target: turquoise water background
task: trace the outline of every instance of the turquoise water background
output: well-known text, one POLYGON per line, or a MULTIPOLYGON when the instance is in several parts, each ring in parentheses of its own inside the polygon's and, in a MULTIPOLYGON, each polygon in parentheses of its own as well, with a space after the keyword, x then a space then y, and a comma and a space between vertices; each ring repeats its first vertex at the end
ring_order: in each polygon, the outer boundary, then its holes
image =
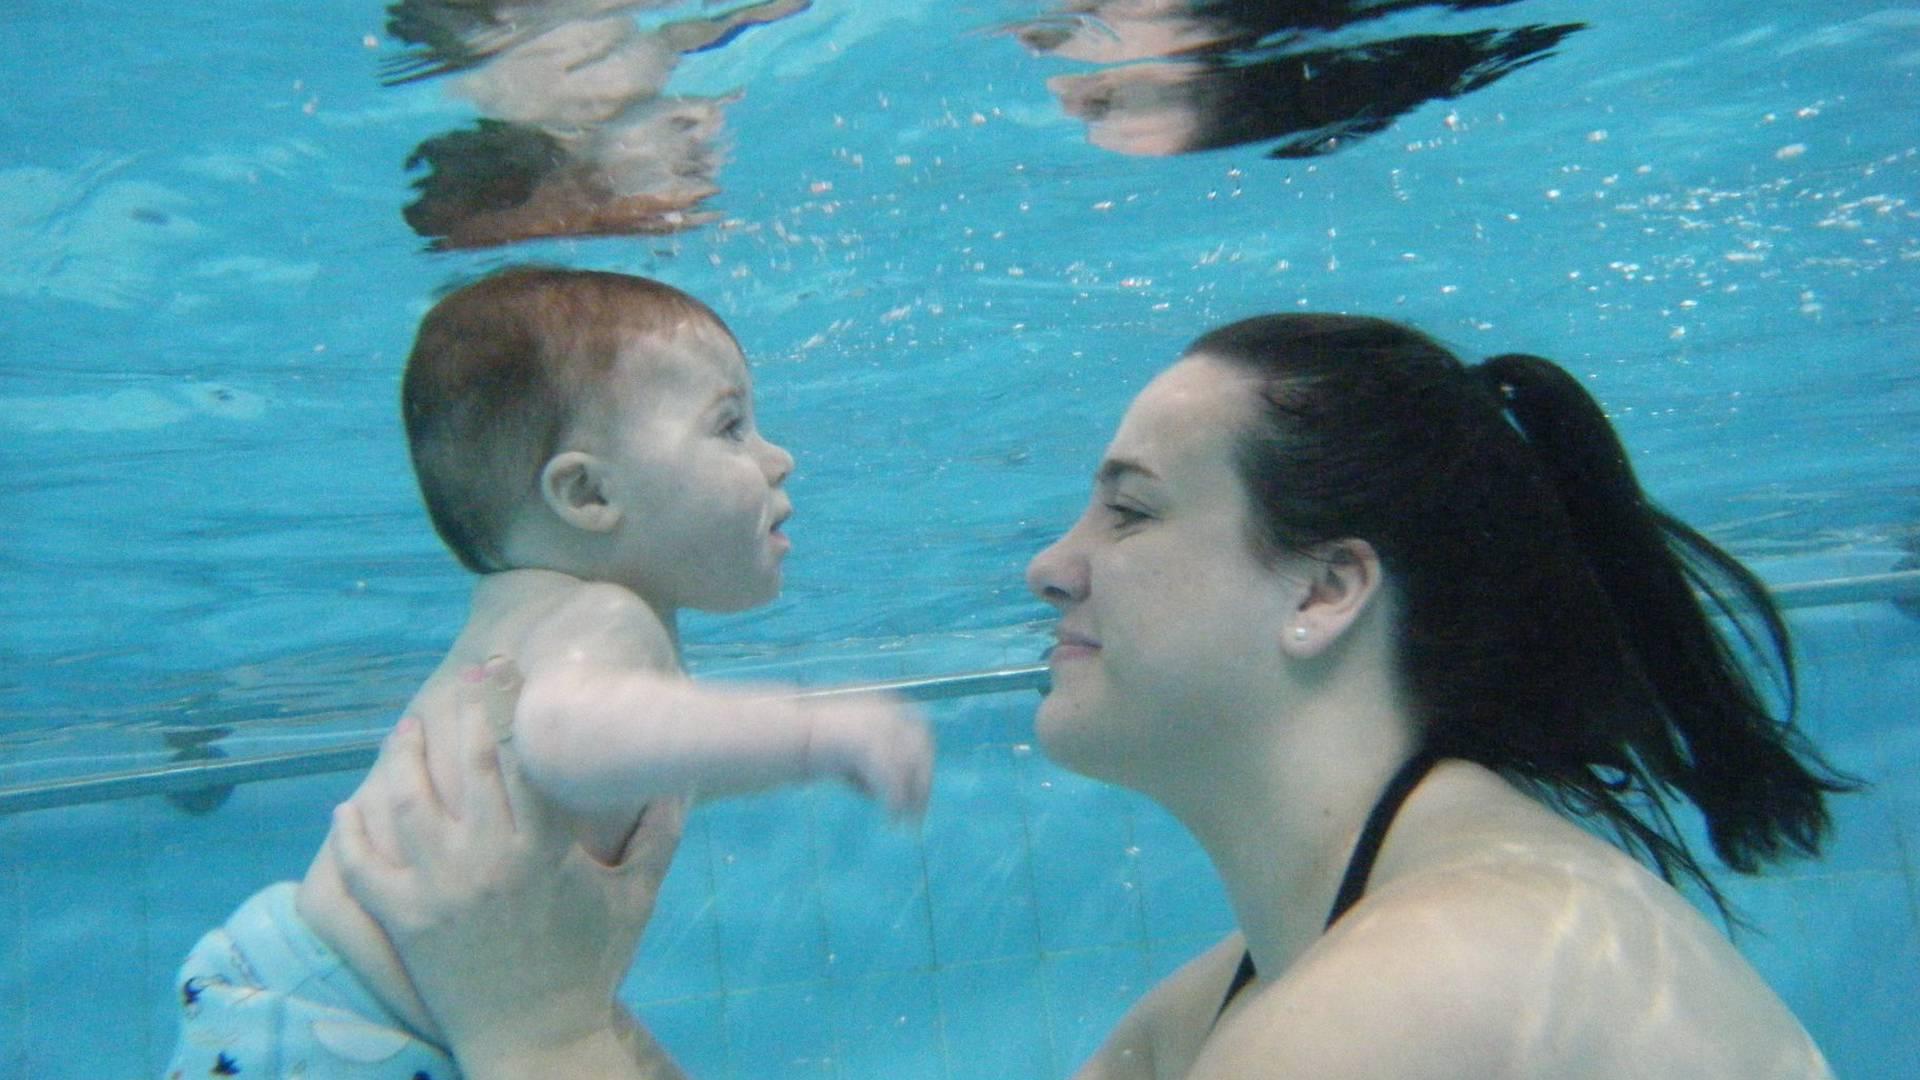
MULTIPOLYGON (((129 5, 7 0, 0 13, 0 552, 0 786, 154 764, 209 730, 235 756, 325 744, 382 730, 459 625, 466 583, 417 508, 394 409, 400 363, 431 293, 455 277, 523 257, 655 274, 712 301, 754 360, 763 426, 798 455, 788 592, 767 610, 686 623, 700 674, 836 682, 1028 663, 1040 653, 1046 610, 1024 592, 1019 568, 1077 513, 1096 456, 1129 397, 1203 328, 1261 310, 1346 309, 1406 318, 1474 356, 1521 349, 1560 359, 1609 407, 1651 491, 1779 583, 1886 571, 1911 555, 1920 514, 1920 8, 1887 4, 1540 2, 1392 24, 1422 30, 1586 21, 1555 57, 1316 160, 1268 161, 1257 146, 1167 159, 1127 158, 1092 147, 1046 91, 1045 78, 1084 66, 1033 56, 988 28, 1039 9, 1019 3, 829 2, 683 63, 673 93, 737 90, 718 224, 674 237, 552 241, 487 253, 429 255, 400 219, 412 146, 473 116, 435 84, 381 89, 378 3, 129 5)), ((1229 925, 1204 861, 1156 809, 1056 770, 1029 748, 1032 698, 1003 695, 938 706, 942 774, 924 836, 900 836, 839 791, 802 791, 712 808, 697 819, 629 994, 698 1076, 1064 1077, 1145 986, 1229 925)), ((191 941, 262 883, 300 873, 350 775, 248 785, 208 816, 152 798, 0 817, 0 1075, 126 1077, 157 1074, 172 1035, 169 978, 191 941)), ((1880 785, 1846 804, 1833 857, 1735 889, 1758 931, 1741 940, 1848 1077, 1901 1077, 1920 1055, 1920 871, 1917 622, 1883 601, 1797 612, 1809 692, 1806 722, 1838 761, 1880 785)))

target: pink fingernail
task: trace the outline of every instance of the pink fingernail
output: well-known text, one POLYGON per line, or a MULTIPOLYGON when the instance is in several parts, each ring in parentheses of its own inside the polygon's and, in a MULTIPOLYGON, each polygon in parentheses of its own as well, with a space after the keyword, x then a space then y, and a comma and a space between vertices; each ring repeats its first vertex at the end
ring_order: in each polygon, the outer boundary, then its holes
POLYGON ((395 735, 408 734, 418 727, 418 718, 411 714, 406 714, 398 721, 393 731, 395 735))
POLYGON ((512 661, 506 656, 496 654, 488 659, 483 669, 482 680, 491 685, 503 687, 511 682, 513 669, 512 661))

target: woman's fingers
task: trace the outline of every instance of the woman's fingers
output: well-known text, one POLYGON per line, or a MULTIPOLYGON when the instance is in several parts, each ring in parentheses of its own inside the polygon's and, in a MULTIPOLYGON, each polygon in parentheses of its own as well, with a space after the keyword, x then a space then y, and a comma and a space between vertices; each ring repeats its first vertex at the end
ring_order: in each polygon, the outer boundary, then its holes
POLYGON ((648 803, 614 870, 623 875, 641 877, 655 886, 666 876, 683 833, 687 811, 687 801, 683 798, 659 798, 648 803))
POLYGON ((478 790, 469 792, 470 814, 490 828, 497 822, 537 845, 555 828, 546 802, 526 783, 513 750, 514 720, 524 681, 512 659, 495 655, 479 670, 473 693, 475 704, 462 728, 465 763, 468 773, 484 779, 478 790))
POLYGON ((351 799, 368 841, 385 857, 398 860, 404 856, 403 836, 416 845, 421 840, 416 834, 423 816, 432 822, 439 807, 438 795, 425 771, 425 736, 415 717, 403 717, 382 743, 380 755, 351 799))
MULTIPOLYGON (((564 917, 555 934, 577 948, 588 946, 575 962, 573 980, 582 980, 584 970, 596 971, 589 983, 614 988, 624 980, 650 918, 684 830, 687 805, 683 798, 664 798, 648 803, 616 866, 605 866, 575 844, 552 877, 559 896, 568 898, 556 903, 556 913, 564 917)), ((561 950, 556 946, 545 959, 554 960, 561 950)))
POLYGON ((362 905, 372 910, 405 910, 411 906, 408 886, 410 879, 407 866, 396 863, 382 854, 369 837, 366 822, 354 804, 350 802, 335 807, 327 844, 349 893, 362 905))
MULTIPOLYGON (((353 801, 375 826, 383 826, 396 856, 411 863, 421 851, 439 846, 449 817, 446 806, 431 777, 424 727, 415 717, 403 717, 386 741, 380 757, 353 801)), ((375 838, 383 838, 379 828, 370 831, 375 838)))
MULTIPOLYGON (((624 882, 619 896, 621 935, 627 938, 627 963, 631 964, 633 952, 650 919, 662 885, 669 872, 684 830, 689 801, 683 798, 662 798, 649 803, 614 872, 624 882)), ((624 977, 624 967, 619 974, 624 977)))
POLYGON ((332 825, 326 842, 342 859, 343 867, 349 863, 358 868, 368 868, 399 865, 396 861, 383 852, 370 840, 363 815, 351 801, 335 805, 332 816, 332 825))
POLYGON ((490 832, 497 828, 513 829, 516 824, 515 808, 503 777, 502 748, 511 738, 514 711, 522 682, 517 669, 508 658, 495 656, 480 667, 467 670, 457 691, 455 714, 456 737, 463 782, 461 816, 479 831, 490 832))

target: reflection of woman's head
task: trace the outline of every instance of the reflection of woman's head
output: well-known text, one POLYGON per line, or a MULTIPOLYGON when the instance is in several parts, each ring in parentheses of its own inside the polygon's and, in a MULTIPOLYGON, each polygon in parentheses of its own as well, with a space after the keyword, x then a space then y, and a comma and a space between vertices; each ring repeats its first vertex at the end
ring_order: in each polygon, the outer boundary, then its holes
POLYGON ((1189 64, 1151 63, 1110 69, 1085 75, 1057 76, 1047 82, 1066 113, 1087 123, 1090 143, 1116 152, 1142 156, 1168 156, 1197 150, 1208 118, 1200 106, 1193 81, 1200 68, 1189 64))
POLYGON ((1079 0, 1064 5, 1058 13, 1010 25, 1004 28, 1035 54, 1048 54, 1064 59, 1103 63, 1118 63, 1220 49, 1243 40, 1244 31, 1231 20, 1205 17, 1187 0, 1079 0))
POLYGON ((1824 824, 1818 785, 1792 756, 1799 737, 1782 728, 1732 646, 1743 640, 1754 660, 1772 663, 1790 713, 1793 687, 1784 627, 1751 573, 1646 499, 1604 414, 1575 378, 1548 361, 1512 354, 1469 368, 1431 339, 1399 324, 1361 317, 1277 315, 1237 322, 1201 337, 1190 350, 1248 373, 1257 387, 1257 417, 1239 437, 1238 468, 1257 515, 1255 542, 1272 557, 1350 536, 1370 542, 1397 602, 1394 652, 1401 685, 1428 745, 1526 779, 1582 811, 1599 813, 1665 869, 1695 870, 1685 850, 1634 820, 1618 794, 1629 779, 1643 792, 1677 788, 1705 810, 1715 850, 1737 870, 1811 844, 1824 824), (1757 615, 1730 644, 1710 622, 1694 590, 1731 612, 1736 601, 1757 615))
POLYGON ((1269 156, 1296 157, 1327 153, 1344 141, 1382 130, 1405 112, 1433 97, 1446 96, 1448 87, 1420 77, 1454 74, 1384 62, 1383 57, 1348 58, 1326 51, 1247 63, 1227 63, 1212 59, 1128 65, 1083 75, 1056 77, 1048 82, 1065 111, 1089 124, 1088 141, 1103 148, 1140 156, 1167 156, 1279 139, 1269 156))

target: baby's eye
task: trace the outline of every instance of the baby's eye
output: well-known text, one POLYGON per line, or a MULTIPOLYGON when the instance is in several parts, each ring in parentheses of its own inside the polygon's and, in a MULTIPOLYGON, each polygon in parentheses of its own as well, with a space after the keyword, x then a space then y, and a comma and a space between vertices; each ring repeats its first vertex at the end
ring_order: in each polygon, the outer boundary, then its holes
POLYGON ((746 435, 747 427, 744 417, 734 416, 725 421, 720 429, 720 433, 723 437, 736 441, 743 441, 746 435))
POLYGON ((1127 505, 1115 503, 1109 503, 1105 506, 1113 516, 1116 527, 1127 527, 1148 519, 1150 515, 1136 508, 1127 505))

